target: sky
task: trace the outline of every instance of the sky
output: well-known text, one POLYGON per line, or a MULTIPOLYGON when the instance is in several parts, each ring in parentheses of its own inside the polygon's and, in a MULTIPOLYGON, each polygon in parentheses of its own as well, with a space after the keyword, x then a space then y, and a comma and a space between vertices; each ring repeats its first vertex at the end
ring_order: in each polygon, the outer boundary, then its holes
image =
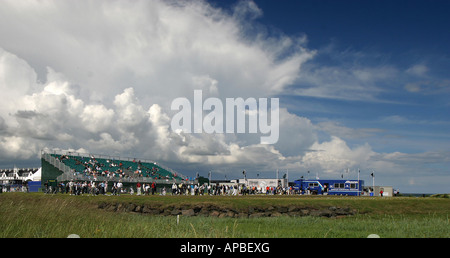
POLYGON ((367 185, 371 185, 373 172, 376 185, 392 186, 401 192, 437 193, 450 192, 450 74, 449 1, 332 1, 310 0, 198 1, 118 0, 72 1, 64 0, 22 1, 2 0, 0 8, 0 167, 39 167, 41 150, 65 150, 154 160, 188 176, 206 176, 211 171, 213 179, 240 179, 244 169, 249 177, 272 178, 288 174, 290 182, 308 174, 324 178, 357 178, 358 172, 367 185), (260 144, 260 134, 246 133, 184 133, 171 129, 171 120, 177 112, 170 105, 176 98, 185 98, 194 103, 194 90, 202 90, 203 99, 250 98, 279 99, 279 140, 273 144, 260 144))

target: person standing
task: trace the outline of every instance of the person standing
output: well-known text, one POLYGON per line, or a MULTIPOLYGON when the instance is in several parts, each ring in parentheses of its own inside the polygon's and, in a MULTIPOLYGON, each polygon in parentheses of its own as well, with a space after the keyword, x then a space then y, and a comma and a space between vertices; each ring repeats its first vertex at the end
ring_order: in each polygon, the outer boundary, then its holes
POLYGON ((104 193, 104 183, 102 182, 101 181, 98 185, 99 190, 99 194, 103 195, 104 193))
POLYGON ((47 186, 49 186, 48 181, 48 179, 44 184, 45 191, 46 195, 49 191, 49 187, 47 186))
POLYGON ((116 195, 117 193, 117 182, 114 182, 112 188, 112 195, 116 195))
POLYGON ((154 182, 153 181, 151 187, 152 195, 154 195, 156 191, 156 183, 154 182))
POLYGON ((108 186, 108 182, 106 181, 104 181, 104 195, 108 194, 107 193, 108 186))
POLYGON ((122 190, 123 185, 121 181, 120 180, 117 184, 117 193, 120 197, 120 194, 122 190))
POLYGON ((141 195, 141 184, 138 182, 136 185, 137 191, 137 195, 141 195))
POLYGON ((145 184, 145 194, 148 195, 150 194, 150 186, 147 182, 147 184, 145 184))
POLYGON ((175 182, 174 182, 172 186, 172 195, 176 195, 177 193, 177 186, 175 182))
POLYGON ((68 185, 69 185, 69 189, 70 195, 73 195, 74 191, 74 184, 72 180, 71 180, 68 185))

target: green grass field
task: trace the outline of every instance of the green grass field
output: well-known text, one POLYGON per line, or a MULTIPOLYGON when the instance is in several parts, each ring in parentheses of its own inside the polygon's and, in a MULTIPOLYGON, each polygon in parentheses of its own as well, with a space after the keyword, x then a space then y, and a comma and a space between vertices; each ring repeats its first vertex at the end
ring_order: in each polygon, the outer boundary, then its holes
POLYGON ((383 238, 450 238, 450 198, 423 198, 401 197, 388 198, 306 196, 236 196, 232 197, 214 196, 92 196, 48 195, 40 193, 2 193, 0 197, 0 238, 64 238, 71 234, 76 234, 83 238, 258 238, 365 238, 371 234, 377 234, 383 238), (98 208, 99 202, 118 202, 180 204, 210 203, 232 207, 280 205, 302 205, 312 207, 334 206, 339 207, 351 207, 359 212, 355 215, 341 218, 303 217, 229 218, 205 217, 180 217, 177 224, 177 216, 154 216, 132 213, 106 211, 98 208))

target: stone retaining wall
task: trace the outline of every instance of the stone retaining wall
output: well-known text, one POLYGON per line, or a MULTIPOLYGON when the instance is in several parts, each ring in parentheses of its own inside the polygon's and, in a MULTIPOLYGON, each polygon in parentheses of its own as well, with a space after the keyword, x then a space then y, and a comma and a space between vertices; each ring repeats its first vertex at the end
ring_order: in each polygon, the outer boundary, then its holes
POLYGON ((140 205, 132 203, 99 203, 97 208, 115 212, 132 212, 150 215, 173 216, 179 215, 186 216, 202 216, 238 218, 276 217, 279 216, 305 216, 328 217, 339 217, 352 215, 356 214, 356 210, 347 207, 343 208, 334 206, 317 208, 310 207, 288 206, 249 207, 242 209, 238 209, 227 207, 222 207, 212 204, 194 204, 190 205, 186 204, 180 205, 166 205, 142 204, 140 205))

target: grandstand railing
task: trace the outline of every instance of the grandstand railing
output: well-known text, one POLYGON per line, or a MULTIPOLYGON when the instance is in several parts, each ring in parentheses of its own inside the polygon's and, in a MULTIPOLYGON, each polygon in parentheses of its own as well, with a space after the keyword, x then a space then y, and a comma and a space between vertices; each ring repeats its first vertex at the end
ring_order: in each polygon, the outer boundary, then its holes
MULTIPOLYGON (((57 158, 51 155, 52 154, 66 155, 86 157, 92 157, 107 159, 129 161, 135 160, 133 159, 102 155, 94 154, 90 154, 71 152, 59 152, 49 153, 42 151, 41 153, 41 157, 52 165, 64 173, 57 177, 57 181, 100 181, 98 182, 107 181, 117 182, 119 181, 123 182, 138 183, 136 182, 145 183, 150 183, 154 182, 157 184, 167 184, 178 183, 182 182, 188 184, 197 184, 198 180, 187 180, 189 178, 159 164, 157 165, 171 172, 179 175, 184 180, 174 179, 156 179, 148 177, 119 177, 98 176, 86 175, 82 173, 78 172, 66 165, 57 158)), ((145 160, 140 161, 157 164, 156 162, 145 160)))
POLYGON ((41 157, 52 165, 64 173, 57 177, 58 182, 59 181, 66 181, 73 180, 74 178, 74 171, 68 166, 55 157, 52 156, 48 153, 43 153, 45 152, 41 153, 41 157))

